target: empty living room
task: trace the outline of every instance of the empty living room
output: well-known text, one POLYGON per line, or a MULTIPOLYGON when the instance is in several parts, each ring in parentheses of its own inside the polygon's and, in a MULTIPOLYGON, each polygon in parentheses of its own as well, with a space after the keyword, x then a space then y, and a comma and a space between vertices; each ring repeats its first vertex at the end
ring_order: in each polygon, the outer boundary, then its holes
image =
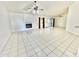
POLYGON ((79 57, 79 1, 41 1, 37 0, 35 1, 31 1, 27 0, 29 1, 0 1, 0 57, 79 57))

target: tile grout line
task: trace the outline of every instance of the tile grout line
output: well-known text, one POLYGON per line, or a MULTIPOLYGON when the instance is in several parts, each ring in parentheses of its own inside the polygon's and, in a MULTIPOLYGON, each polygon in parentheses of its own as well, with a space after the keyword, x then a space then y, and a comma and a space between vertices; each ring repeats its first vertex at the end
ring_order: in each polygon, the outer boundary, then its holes
MULTIPOLYGON (((34 41, 37 43, 35 40, 34 41)), ((39 46, 38 43, 37 45, 39 46)), ((43 50, 42 48, 41 50, 43 50)))
MULTIPOLYGON (((35 53, 37 57, 38 55, 36 54, 36 50, 35 53)), ((29 39, 30 38, 26 39, 29 40, 29 39)), ((33 46, 31 44, 29 45, 33 46)), ((34 47, 32 47, 32 48, 33 48, 34 47)))
MULTIPOLYGON (((27 52, 26 49, 27 51, 26 47, 25 42, 26 39, 23 37, 24 38, 23 41, 25 49, 26 53, 27 52)), ((24 34, 24 33, 23 32, 23 34, 24 34)), ((27 56, 27 53, 26 54, 27 56)))
POLYGON ((66 52, 73 42, 75 40, 73 39, 69 45, 65 50, 61 56, 66 52))
POLYGON ((17 40, 17 48, 16 46, 17 50, 17 58, 19 56, 18 51, 19 53, 18 48, 19 44, 18 46, 19 41, 18 43, 19 37, 18 33, 20 32, 16 32, 17 38, 16 36, 17 40))
POLYGON ((0 54, 3 52, 7 44, 11 37, 12 37, 13 33, 11 33, 11 34, 4 45, 1 51, 0 50, 0 54))
MULTIPOLYGON (((54 50, 49 53, 49 54, 55 50, 57 47, 58 49, 58 46, 59 46, 63 43, 64 43, 65 40, 66 42, 67 37, 60 45, 57 46, 54 50)), ((56 54, 55 53, 55 55, 56 55, 56 54)))

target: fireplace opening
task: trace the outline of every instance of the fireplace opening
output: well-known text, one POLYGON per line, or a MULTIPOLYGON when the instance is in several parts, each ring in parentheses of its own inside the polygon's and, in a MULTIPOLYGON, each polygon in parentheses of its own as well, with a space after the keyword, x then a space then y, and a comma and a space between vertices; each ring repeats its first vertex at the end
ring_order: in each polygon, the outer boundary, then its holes
POLYGON ((26 24, 26 28, 32 28, 32 24, 26 24))

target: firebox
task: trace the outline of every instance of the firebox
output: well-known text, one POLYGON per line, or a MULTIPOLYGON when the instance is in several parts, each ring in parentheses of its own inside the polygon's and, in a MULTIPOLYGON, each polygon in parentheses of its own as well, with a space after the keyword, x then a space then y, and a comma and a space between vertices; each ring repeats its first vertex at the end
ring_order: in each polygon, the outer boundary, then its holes
POLYGON ((32 24, 26 24, 26 28, 32 28, 32 24))

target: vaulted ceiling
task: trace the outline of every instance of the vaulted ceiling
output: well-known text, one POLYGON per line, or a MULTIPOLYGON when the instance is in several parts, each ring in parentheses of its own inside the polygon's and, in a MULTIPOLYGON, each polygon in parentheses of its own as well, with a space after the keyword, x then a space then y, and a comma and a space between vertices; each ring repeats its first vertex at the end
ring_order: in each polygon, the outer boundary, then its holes
MULTIPOLYGON (((45 9, 42 11, 40 11, 40 14, 45 15, 54 16, 62 13, 63 12, 65 11, 63 10, 67 10, 65 9, 73 3, 72 1, 37 1, 39 8, 45 9)), ((25 8, 29 8, 33 6, 33 1, 8 1, 6 2, 2 2, 6 7, 8 11, 14 12, 12 11, 17 12, 28 12, 23 9, 25 8)))

